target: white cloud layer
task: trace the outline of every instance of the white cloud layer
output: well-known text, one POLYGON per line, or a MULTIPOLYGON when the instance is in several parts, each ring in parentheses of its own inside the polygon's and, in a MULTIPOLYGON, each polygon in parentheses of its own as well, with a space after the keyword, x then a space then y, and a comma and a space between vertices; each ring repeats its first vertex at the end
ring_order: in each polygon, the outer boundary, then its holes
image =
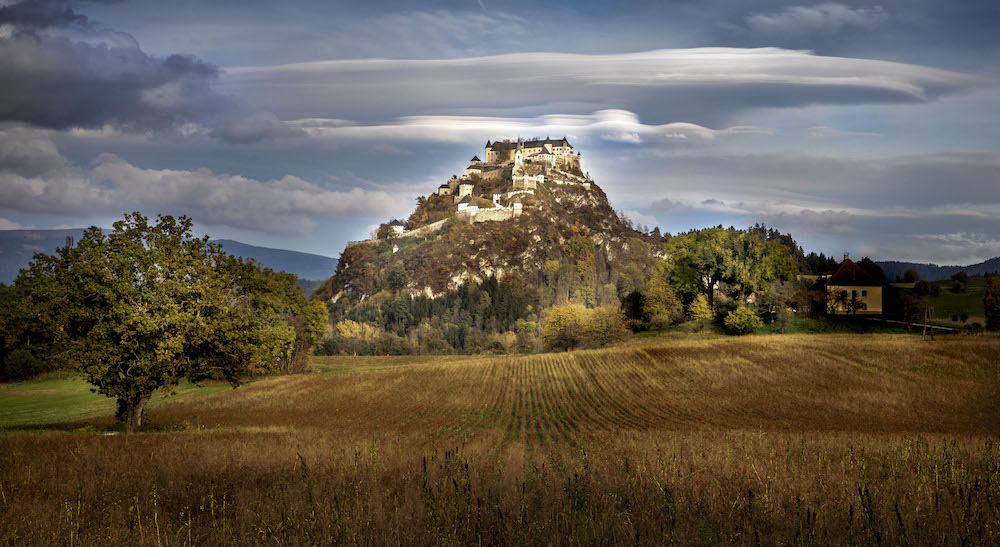
POLYGON ((954 72, 917 65, 866 59, 820 56, 809 52, 774 48, 695 48, 598 55, 545 53, 526 53, 454 59, 416 60, 367 59, 322 61, 273 66, 230 68, 221 76, 221 89, 249 98, 257 109, 276 112, 281 119, 319 117, 379 121, 422 113, 441 114, 495 112, 499 109, 535 109, 537 114, 558 111, 577 113, 627 106, 645 118, 648 111, 681 120, 684 110, 719 115, 757 106, 799 106, 812 103, 841 104, 925 101, 969 87, 978 80, 954 72))
POLYGON ((676 122, 659 125, 643 124, 635 113, 625 110, 608 109, 586 114, 545 115, 534 117, 456 116, 407 116, 389 123, 364 125, 340 119, 310 118, 290 121, 286 124, 314 138, 337 140, 406 140, 466 143, 495 137, 499 135, 528 137, 548 135, 574 138, 595 137, 608 141, 626 143, 641 143, 647 140, 708 141, 721 137, 742 134, 771 134, 770 130, 752 126, 736 126, 717 130, 686 122, 676 122))
POLYGON ((100 154, 89 169, 65 163, 36 175, 27 175, 0 169, 0 205, 20 212, 58 214, 70 216, 116 215, 138 209, 151 213, 187 214, 200 223, 294 235, 307 235, 320 217, 333 217, 399 214, 409 209, 411 195, 358 188, 342 191, 329 190, 294 175, 272 180, 261 180, 203 169, 192 170, 142 169, 112 154, 100 154))

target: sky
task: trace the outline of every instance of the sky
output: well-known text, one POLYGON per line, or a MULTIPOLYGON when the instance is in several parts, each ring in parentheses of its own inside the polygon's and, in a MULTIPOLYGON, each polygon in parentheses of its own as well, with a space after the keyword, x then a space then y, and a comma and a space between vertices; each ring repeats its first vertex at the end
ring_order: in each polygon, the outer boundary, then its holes
POLYGON ((488 140, 566 136, 613 205, 640 224, 674 233, 720 224, 741 227, 762 223, 793 235, 807 251, 941 264, 970 264, 1000 255, 1000 3, 993 0, 895 0, 876 2, 811 2, 692 0, 633 2, 409 1, 383 2, 200 0, 0 0, 0 230, 107 226, 127 213, 189 215, 200 234, 338 257, 346 241, 367 238, 378 223, 411 213, 415 200, 465 168, 488 140))

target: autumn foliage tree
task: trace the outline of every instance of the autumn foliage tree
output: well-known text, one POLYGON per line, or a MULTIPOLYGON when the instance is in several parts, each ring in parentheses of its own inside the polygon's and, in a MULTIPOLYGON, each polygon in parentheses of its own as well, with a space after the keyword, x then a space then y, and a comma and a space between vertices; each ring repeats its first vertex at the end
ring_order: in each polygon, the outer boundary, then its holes
MULTIPOLYGON (((277 370, 292 355, 297 329, 288 319, 299 316, 304 346, 310 346, 324 321, 318 307, 307 304, 292 274, 278 273, 224 253, 219 245, 191 235, 192 220, 161 215, 155 224, 136 212, 115 223, 109 235, 96 227, 89 228, 78 243, 58 249, 55 255, 36 254, 33 263, 14 281, 12 306, 27 310, 19 319, 30 319, 34 314, 45 321, 45 336, 35 340, 35 350, 44 350, 44 356, 82 374, 100 393, 117 400, 117 417, 130 430, 143 424, 143 410, 155 390, 175 386, 182 378, 197 382, 212 377, 221 377, 236 385, 249 375, 277 370)), ((17 321, 3 322, 4 334, 16 344, 33 326, 17 321)))

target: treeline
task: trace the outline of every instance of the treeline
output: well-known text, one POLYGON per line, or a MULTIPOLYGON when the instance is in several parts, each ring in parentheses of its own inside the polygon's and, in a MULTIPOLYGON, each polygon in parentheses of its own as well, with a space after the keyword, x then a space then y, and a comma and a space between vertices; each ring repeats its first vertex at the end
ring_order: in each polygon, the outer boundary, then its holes
POLYGON ((329 354, 376 355, 381 354, 514 352, 534 352, 537 345, 539 291, 512 276, 500 280, 492 276, 478 283, 466 282, 458 289, 434 298, 421 294, 413 297, 407 290, 383 290, 349 309, 331 311, 332 332, 319 351, 329 354))

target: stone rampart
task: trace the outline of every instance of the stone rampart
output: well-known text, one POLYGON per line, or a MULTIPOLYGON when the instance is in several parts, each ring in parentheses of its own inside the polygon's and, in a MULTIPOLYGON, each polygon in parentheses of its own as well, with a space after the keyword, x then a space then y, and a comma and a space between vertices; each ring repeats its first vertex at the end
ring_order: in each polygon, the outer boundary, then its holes
POLYGON ((481 209, 474 214, 466 213, 461 213, 469 223, 475 223, 491 221, 501 221, 515 218, 521 214, 522 209, 518 207, 495 207, 497 208, 481 209))
POLYGON ((448 219, 444 219, 412 230, 402 232, 396 237, 421 237, 430 234, 444 226, 444 225, 448 219))

